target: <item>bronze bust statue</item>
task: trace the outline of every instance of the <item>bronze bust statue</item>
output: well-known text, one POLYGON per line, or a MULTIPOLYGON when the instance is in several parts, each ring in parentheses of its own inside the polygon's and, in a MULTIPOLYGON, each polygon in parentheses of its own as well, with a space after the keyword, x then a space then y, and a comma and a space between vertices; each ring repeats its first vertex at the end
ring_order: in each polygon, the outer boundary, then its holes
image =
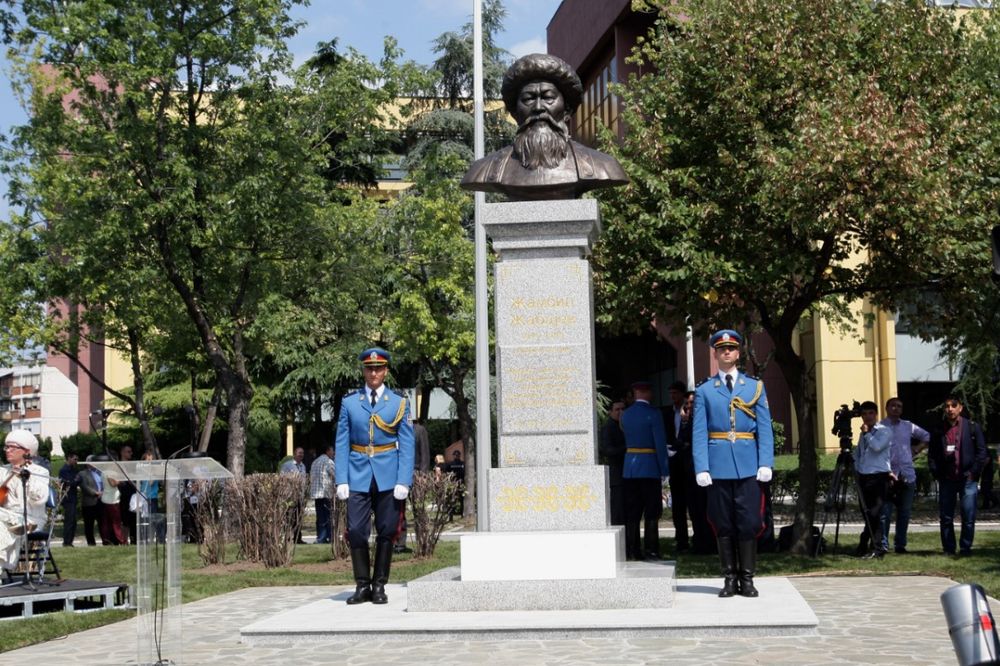
POLYGON ((504 75, 501 92, 507 111, 517 120, 518 130, 513 144, 474 162, 464 176, 461 185, 464 189, 500 193, 515 201, 576 198, 589 190, 626 184, 628 179, 620 165, 613 157, 571 140, 569 136, 569 118, 582 101, 583 89, 580 79, 570 66, 558 57, 546 54, 531 54, 516 60, 504 75))

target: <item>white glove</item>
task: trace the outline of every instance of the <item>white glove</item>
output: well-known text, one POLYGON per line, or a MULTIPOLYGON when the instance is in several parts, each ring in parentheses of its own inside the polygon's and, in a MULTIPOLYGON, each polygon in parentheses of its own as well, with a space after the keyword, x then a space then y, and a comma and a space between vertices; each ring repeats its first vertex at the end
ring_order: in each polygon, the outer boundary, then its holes
POLYGON ((771 481, 772 477, 772 472, 771 468, 762 466, 758 469, 756 477, 757 481, 765 483, 771 481))
POLYGON ((339 484, 336 489, 336 495, 337 499, 342 500, 347 500, 349 497, 349 484, 339 484))
POLYGON ((712 479, 709 472, 705 472, 697 473, 696 478, 697 485, 701 487, 706 487, 712 484, 712 479))
POLYGON ((403 500, 407 499, 409 491, 408 487, 404 485, 396 484, 394 490, 393 495, 396 500, 403 500))
POLYGON ((661 486, 667 486, 669 481, 669 476, 662 476, 660 477, 661 481, 661 486))

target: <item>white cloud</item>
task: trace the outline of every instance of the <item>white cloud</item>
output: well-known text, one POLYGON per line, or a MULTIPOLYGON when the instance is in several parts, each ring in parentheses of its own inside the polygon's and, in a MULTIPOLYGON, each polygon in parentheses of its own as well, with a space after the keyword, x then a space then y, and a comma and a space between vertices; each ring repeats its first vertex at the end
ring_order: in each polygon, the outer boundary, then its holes
POLYGON ((516 58, 533 53, 547 53, 547 43, 545 38, 541 37, 535 37, 514 44, 505 48, 516 58))

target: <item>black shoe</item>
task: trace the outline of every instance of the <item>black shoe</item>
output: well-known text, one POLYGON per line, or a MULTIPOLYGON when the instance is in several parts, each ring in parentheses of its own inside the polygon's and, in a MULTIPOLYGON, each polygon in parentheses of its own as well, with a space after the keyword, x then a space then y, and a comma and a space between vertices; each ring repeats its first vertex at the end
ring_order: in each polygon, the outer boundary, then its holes
POLYGON ((347 599, 346 603, 349 605, 355 605, 370 601, 373 601, 373 591, 371 585, 366 583, 364 584, 361 583, 357 584, 355 593, 347 599))
POLYGON ((906 548, 901 546, 897 546, 893 551, 897 554, 908 554, 908 552, 906 548))
POLYGON ((645 561, 656 562, 661 561, 661 557, 656 553, 647 553, 644 558, 645 561))
POLYGON ((882 560, 885 554, 885 551, 879 550, 875 550, 862 556, 861 559, 868 560, 877 559, 882 560))

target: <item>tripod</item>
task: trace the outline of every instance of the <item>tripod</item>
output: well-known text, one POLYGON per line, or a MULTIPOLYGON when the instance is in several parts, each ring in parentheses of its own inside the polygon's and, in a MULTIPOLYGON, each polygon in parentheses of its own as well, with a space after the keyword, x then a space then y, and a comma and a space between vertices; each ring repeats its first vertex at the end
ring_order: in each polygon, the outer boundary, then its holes
POLYGON ((840 437, 840 450, 824 504, 824 514, 822 526, 814 547, 814 556, 818 556, 830 512, 835 511, 836 517, 833 549, 835 553, 839 545, 839 535, 842 515, 846 507, 846 500, 849 487, 848 480, 853 480, 866 528, 873 539, 874 531, 869 523, 868 512, 855 469, 853 456, 851 452, 851 439, 847 437, 840 437))

